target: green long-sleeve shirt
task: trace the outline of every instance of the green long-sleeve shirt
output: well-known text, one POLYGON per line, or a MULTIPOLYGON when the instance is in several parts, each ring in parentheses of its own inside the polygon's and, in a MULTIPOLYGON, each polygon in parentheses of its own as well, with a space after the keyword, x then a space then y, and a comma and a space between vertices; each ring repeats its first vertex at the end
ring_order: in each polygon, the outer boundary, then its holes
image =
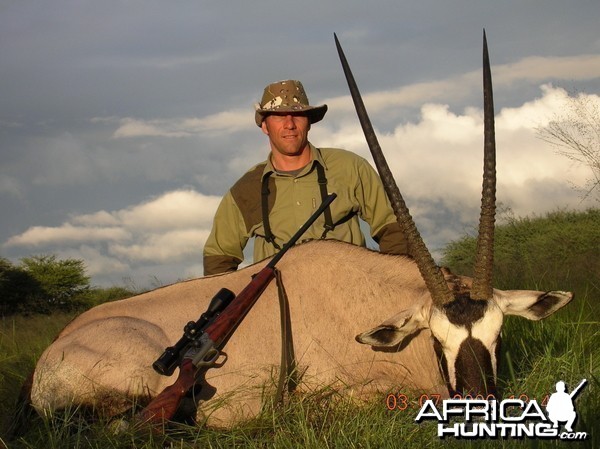
MULTIPOLYGON (((212 229, 204 248, 204 269, 205 275, 234 270, 243 259, 243 250, 249 239, 255 237, 254 248, 254 262, 274 255, 278 250, 266 240, 261 210, 261 188, 264 177, 269 176, 269 222, 276 242, 281 248, 301 226, 321 203, 321 195, 315 165, 322 164, 327 180, 327 193, 337 193, 337 197, 330 207, 333 223, 351 217, 327 233, 326 238, 339 240, 365 247, 365 238, 360 229, 359 216, 370 225, 372 237, 379 245, 382 252, 397 254, 408 254, 406 240, 398 225, 378 175, 367 161, 354 153, 340 149, 326 148, 317 149, 310 144, 311 162, 296 175, 277 173, 269 159, 253 167, 226 193, 219 206, 215 216, 212 229)), ((325 221, 323 214, 309 229, 300 240, 322 238, 325 221)))

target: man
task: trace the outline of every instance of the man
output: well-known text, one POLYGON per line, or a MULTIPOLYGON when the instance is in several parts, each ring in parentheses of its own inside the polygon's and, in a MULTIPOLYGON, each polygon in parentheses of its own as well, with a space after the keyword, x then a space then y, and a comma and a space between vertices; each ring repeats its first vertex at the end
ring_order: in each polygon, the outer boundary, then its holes
POLYGON ((311 106, 301 83, 295 80, 285 80, 266 86, 260 105, 256 105, 255 121, 269 139, 270 151, 268 159, 252 168, 234 184, 221 201, 215 216, 212 230, 204 248, 204 270, 206 275, 236 270, 243 259, 243 250, 249 239, 254 237, 254 262, 275 254, 304 223, 328 193, 336 192, 337 198, 326 211, 304 235, 303 240, 325 238, 334 239, 365 246, 365 239, 359 227, 359 216, 370 225, 373 238, 379 244, 381 253, 404 254, 408 253, 406 240, 398 225, 378 175, 366 160, 353 153, 341 149, 317 148, 308 141, 308 133, 312 124, 322 120, 327 110, 327 105, 311 106))

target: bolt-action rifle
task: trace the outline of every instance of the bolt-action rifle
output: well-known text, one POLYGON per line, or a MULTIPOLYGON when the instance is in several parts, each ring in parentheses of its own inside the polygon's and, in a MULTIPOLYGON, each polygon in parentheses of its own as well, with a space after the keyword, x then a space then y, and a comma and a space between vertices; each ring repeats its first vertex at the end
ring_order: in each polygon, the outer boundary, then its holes
POLYGON ((183 398, 205 371, 215 365, 225 344, 246 315, 275 276, 275 266, 281 258, 300 238, 337 196, 334 192, 325 198, 320 206, 308 220, 271 260, 268 264, 255 275, 250 282, 237 296, 228 289, 221 289, 213 299, 205 313, 196 322, 190 321, 184 328, 184 333, 180 340, 173 346, 166 348, 164 352, 153 364, 153 368, 160 374, 170 376, 179 365, 179 374, 175 383, 167 387, 158 395, 139 413, 138 418, 143 423, 158 424, 172 419, 183 398))

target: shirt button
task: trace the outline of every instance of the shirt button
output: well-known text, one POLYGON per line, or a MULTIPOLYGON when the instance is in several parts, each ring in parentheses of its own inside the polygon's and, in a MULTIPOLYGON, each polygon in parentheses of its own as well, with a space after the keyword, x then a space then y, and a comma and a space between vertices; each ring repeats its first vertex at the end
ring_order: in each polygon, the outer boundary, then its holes
POLYGON ((297 200, 296 205, 300 206, 302 204, 300 203, 302 202, 298 201, 297 200))

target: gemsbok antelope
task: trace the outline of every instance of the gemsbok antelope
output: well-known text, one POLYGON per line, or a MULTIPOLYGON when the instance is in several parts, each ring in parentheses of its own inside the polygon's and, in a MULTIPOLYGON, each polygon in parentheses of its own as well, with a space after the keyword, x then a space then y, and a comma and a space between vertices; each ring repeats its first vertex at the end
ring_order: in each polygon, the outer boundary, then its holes
MULTIPOLYGON (((382 155, 337 38, 336 43, 365 134, 398 219, 410 240, 413 257, 393 256, 335 241, 311 241, 292 248, 278 264, 289 300, 289 316, 298 372, 301 376, 299 393, 333 385, 342 393, 361 398, 392 391, 435 393, 446 397, 454 392, 492 394, 496 392, 497 354, 504 314, 517 315, 533 320, 545 318, 572 300, 571 292, 503 291, 491 288, 495 202, 495 161, 494 124, 490 70, 484 33, 484 94, 485 128, 483 196, 474 279, 454 275, 437 267, 420 237, 382 155)), ((211 298, 223 286, 237 293, 266 262, 262 262, 231 273, 181 282, 131 298, 98 306, 73 319, 43 353, 35 369, 30 395, 33 406, 41 413, 76 405, 93 406, 110 415, 125 411, 135 398, 142 401, 154 397, 174 381, 177 372, 171 377, 160 376, 152 368, 152 362, 180 337, 184 324, 206 309, 211 298)), ((256 415, 274 387, 274 378, 280 363, 280 312, 276 286, 272 282, 228 342, 217 367, 207 371, 197 397, 199 422, 224 426, 256 415)))

